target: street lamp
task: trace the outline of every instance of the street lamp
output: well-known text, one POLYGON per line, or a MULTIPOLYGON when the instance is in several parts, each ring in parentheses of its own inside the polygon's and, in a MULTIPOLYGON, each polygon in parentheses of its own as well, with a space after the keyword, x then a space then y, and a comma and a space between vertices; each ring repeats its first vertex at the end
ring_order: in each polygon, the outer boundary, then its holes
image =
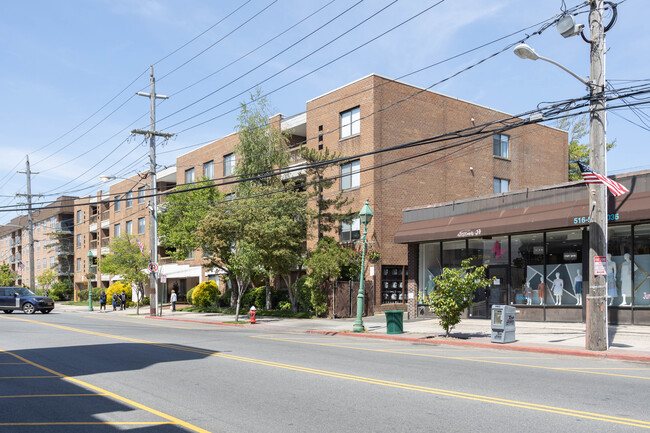
POLYGON ((91 282, 92 264, 92 260, 94 256, 92 252, 92 251, 89 250, 87 255, 88 261, 88 289, 89 307, 89 311, 93 311, 92 302, 92 291, 91 282))
MULTIPOLYGON (((153 193, 152 198, 153 205, 149 207, 151 212, 150 225, 150 247, 151 245, 150 262, 157 263, 158 238, 157 215, 156 187, 154 181, 152 188, 153 193)), ((155 301, 151 304, 154 308, 150 309, 150 314, 157 315, 162 315, 162 300, 159 295, 158 280, 155 272, 151 272, 151 281, 155 291, 155 301)), ((146 183, 128 178, 119 177, 111 175, 101 175, 100 179, 104 182, 111 180, 119 179, 128 180, 141 185, 148 186, 146 183)))
MULTIPOLYGON (((594 172, 606 175, 606 142, 605 133, 606 117, 605 74, 605 28, 602 21, 604 8, 602 0, 591 0, 590 5, 589 23, 590 31, 590 40, 584 39, 590 43, 590 81, 584 79, 556 62, 540 56, 525 44, 518 45, 513 51, 519 58, 535 60, 540 59, 558 66, 589 87, 590 95, 590 165, 594 172)), ((596 260, 600 263, 606 261, 607 245, 607 190, 604 183, 591 184, 589 201, 591 211, 589 217, 589 284, 586 299, 586 345, 587 350, 603 351, 609 348, 605 274, 596 275, 596 260)), ((582 31, 581 26, 576 26, 572 19, 563 19, 557 26, 563 37, 569 37, 582 31)))
POLYGON ((361 240, 362 246, 362 256, 360 280, 359 289, 357 299, 357 314, 355 323, 353 326, 353 332, 361 332, 365 331, 362 319, 364 298, 364 291, 363 287, 364 279, 364 269, 366 245, 367 227, 370 223, 374 215, 367 199, 359 214, 360 222, 364 226, 363 233, 361 240))

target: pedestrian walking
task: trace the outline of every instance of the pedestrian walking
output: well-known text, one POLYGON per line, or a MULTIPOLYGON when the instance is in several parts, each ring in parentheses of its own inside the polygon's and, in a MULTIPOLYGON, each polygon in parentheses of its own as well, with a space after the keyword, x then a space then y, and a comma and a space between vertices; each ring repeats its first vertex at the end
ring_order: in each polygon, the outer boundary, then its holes
POLYGON ((126 299, 127 301, 126 295, 124 290, 123 290, 120 296, 121 304, 121 310, 124 310, 126 307, 126 299))
POLYGON ((99 298, 100 306, 100 313, 103 309, 104 313, 106 311, 106 307, 107 297, 105 291, 102 291, 100 294, 99 298))
POLYGON ((114 293, 112 297, 112 303, 113 311, 117 310, 116 309, 116 306, 118 297, 117 293, 114 293))
POLYGON ((170 297, 171 307, 171 311, 173 312, 177 311, 176 310, 177 295, 175 291, 176 290, 172 290, 171 293, 170 297))

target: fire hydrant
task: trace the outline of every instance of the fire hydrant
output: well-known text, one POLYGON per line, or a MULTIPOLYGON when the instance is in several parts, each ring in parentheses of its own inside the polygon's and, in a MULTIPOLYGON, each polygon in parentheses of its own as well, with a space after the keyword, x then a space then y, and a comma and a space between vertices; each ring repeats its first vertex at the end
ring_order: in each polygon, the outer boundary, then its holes
POLYGON ((252 306, 249 311, 250 321, 251 324, 255 324, 256 322, 256 310, 255 306, 252 306))

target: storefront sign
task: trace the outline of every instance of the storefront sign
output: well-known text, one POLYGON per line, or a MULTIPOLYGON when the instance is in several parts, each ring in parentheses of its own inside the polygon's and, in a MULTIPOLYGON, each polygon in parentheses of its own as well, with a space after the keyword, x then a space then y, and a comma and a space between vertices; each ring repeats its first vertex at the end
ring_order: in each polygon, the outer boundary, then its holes
POLYGON ((577 252, 565 252, 564 251, 563 256, 564 261, 573 261, 577 260, 578 255, 577 252))
POLYGON ((462 231, 458 232, 457 237, 467 237, 480 236, 482 231, 480 230, 482 229, 474 229, 476 230, 472 230, 462 231))
POLYGON ((602 256, 595 256, 594 259, 594 275, 601 275, 606 276, 607 274, 606 266, 607 264, 607 258, 602 256))
MULTIPOLYGON (((581 224, 585 224, 590 223, 590 218, 588 217, 577 217, 573 219, 573 223, 574 225, 581 224)), ((620 214, 617 213, 613 214, 608 214, 607 216, 607 220, 610 221, 615 221, 619 220, 619 215, 620 214)))
POLYGON ((534 246, 533 249, 533 254, 538 255, 543 255, 544 253, 544 246, 534 246))

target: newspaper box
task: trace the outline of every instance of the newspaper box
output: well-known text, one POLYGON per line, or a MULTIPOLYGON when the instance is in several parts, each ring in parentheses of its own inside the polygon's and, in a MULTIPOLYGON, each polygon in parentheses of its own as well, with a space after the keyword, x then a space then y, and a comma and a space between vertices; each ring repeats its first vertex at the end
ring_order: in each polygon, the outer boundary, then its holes
POLYGON ((515 341, 515 318, 516 308, 508 305, 493 305, 491 311, 491 343, 509 343, 515 341))

